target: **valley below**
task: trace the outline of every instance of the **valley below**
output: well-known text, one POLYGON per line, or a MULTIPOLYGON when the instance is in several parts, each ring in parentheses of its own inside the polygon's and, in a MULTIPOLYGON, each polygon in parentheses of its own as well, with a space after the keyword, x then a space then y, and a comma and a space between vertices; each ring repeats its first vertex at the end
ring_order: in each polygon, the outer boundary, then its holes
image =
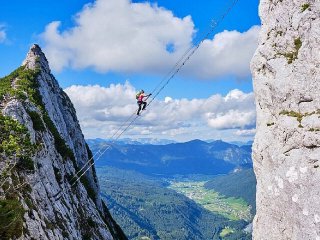
POLYGON ((191 176, 190 178, 183 181, 176 180, 170 181, 170 188, 186 196, 200 205, 211 212, 219 214, 231 220, 240 220, 251 221, 252 217, 251 210, 252 206, 248 205, 246 201, 241 198, 227 197, 223 195, 218 192, 208 189, 204 187, 206 181, 194 181, 191 176))
POLYGON ((198 179, 212 179, 212 176, 201 175, 184 177, 176 176, 171 178, 155 177, 148 176, 137 172, 105 166, 97 168, 97 173, 100 181, 101 195, 105 201, 112 215, 127 235, 129 239, 221 239, 251 239, 250 231, 246 230, 252 221, 253 216, 252 211, 252 206, 242 198, 232 197, 228 197, 218 192, 208 189, 204 187, 208 181, 198 179))
MULTIPOLYGON (((246 240, 251 239, 251 225, 255 212, 255 178, 249 159, 251 148, 247 146, 241 147, 219 141, 212 143, 208 143, 197 140, 186 143, 175 143, 164 145, 135 145, 129 144, 113 145, 96 165, 97 174, 100 184, 101 196, 106 203, 113 217, 123 230, 128 238, 134 240, 142 239, 146 240, 150 239, 155 240, 159 239, 172 240, 202 239, 246 240), (193 151, 189 151, 192 146, 193 151)), ((99 148, 107 146, 105 142, 99 141, 98 145, 89 146, 96 152, 99 148)))

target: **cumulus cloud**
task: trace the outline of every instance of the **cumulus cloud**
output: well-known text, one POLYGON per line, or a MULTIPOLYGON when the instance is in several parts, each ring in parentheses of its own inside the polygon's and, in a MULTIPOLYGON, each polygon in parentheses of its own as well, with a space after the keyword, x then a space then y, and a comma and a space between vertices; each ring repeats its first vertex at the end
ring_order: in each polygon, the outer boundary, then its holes
POLYGON ((0 25, 0 43, 1 43, 5 42, 6 38, 7 38, 5 25, 1 24, 0 25))
POLYGON ((167 103, 169 103, 173 101, 174 100, 170 97, 165 97, 165 98, 164 102, 167 103))
POLYGON ((120 121, 127 117, 131 115, 134 110, 136 106, 132 99, 135 94, 135 90, 128 82, 123 85, 119 84, 111 84, 108 88, 99 86, 98 85, 80 86, 73 85, 65 90, 72 100, 76 107, 78 114, 82 120, 86 120, 107 121, 120 121))
POLYGON ((255 116, 254 112, 243 112, 236 110, 230 110, 226 113, 222 114, 218 114, 214 117, 210 118, 208 121, 209 125, 213 127, 213 128, 220 129, 241 128, 250 127, 254 123, 255 117, 255 116))
MULTIPOLYGON (((207 99, 175 99, 171 97, 166 97, 162 100, 154 100, 143 114, 126 133, 129 137, 136 136, 149 135, 161 137, 185 137, 192 136, 195 138, 206 138, 212 138, 211 131, 223 131, 228 130, 243 131, 252 129, 255 125, 255 110, 253 93, 244 93, 239 90, 233 90, 225 96, 219 95, 213 95, 207 99)), ((64 90, 70 97, 76 108, 80 123, 87 138, 95 138, 97 137, 108 138, 118 130, 128 118, 134 114, 137 109, 135 101, 136 89, 127 81, 125 84, 110 85, 109 87, 96 86, 72 86, 64 90)), ((236 133, 237 137, 242 135, 236 133)))
POLYGON ((99 71, 125 71, 130 72, 153 71, 160 71, 165 66, 174 62, 174 58, 170 57, 172 51, 167 51, 167 46, 172 46, 177 53, 186 48, 190 45, 194 31, 194 25, 190 16, 181 19, 174 16, 172 12, 148 3, 132 3, 128 0, 98 0, 93 4, 89 4, 85 6, 81 12, 77 14, 74 27, 62 32, 59 31, 60 22, 53 22, 47 25, 46 29, 42 36, 46 43, 45 50, 48 57, 54 69, 60 70, 64 67, 70 67, 79 68, 92 67, 99 71))
POLYGON ((239 136, 252 137, 256 134, 256 129, 245 129, 241 130, 238 130, 234 133, 239 136))
POLYGON ((254 97, 253 93, 246 94, 239 90, 236 89, 231 91, 223 98, 219 99, 219 103, 221 107, 208 113, 207 114, 207 119, 208 125, 216 129, 243 129, 252 128, 255 124, 256 115, 254 103, 254 97))
POLYGON ((258 34, 260 27, 254 26, 247 31, 242 33, 237 31, 224 31, 215 35, 213 39, 204 41, 199 49, 190 61, 185 71, 190 74, 197 72, 199 78, 212 78, 217 76, 232 75, 242 78, 250 75, 249 63, 258 44, 258 34))
MULTIPOLYGON (((161 74, 166 73, 192 44, 196 31, 191 16, 180 18, 176 17, 171 11, 150 3, 133 3, 129 0, 97 0, 92 4, 87 4, 75 17, 75 23, 73 27, 60 31, 61 22, 57 21, 49 23, 41 36, 45 45, 44 49, 53 69, 60 71, 64 68, 73 68, 77 69, 92 68, 100 72, 107 72, 111 71, 120 72, 161 74)), ((213 38, 205 41, 190 63, 186 65, 184 74, 204 78, 212 78, 226 74, 230 74, 242 77, 249 74, 249 62, 257 45, 258 27, 253 27, 243 34, 237 31, 225 31, 218 34, 213 38)))

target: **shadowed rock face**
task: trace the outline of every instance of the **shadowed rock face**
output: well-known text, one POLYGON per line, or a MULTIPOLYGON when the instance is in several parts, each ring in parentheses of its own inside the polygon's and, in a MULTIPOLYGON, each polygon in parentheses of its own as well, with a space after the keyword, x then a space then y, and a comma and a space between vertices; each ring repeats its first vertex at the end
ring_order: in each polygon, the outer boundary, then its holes
POLYGON ((253 235, 255 239, 320 239, 320 186, 320 91, 320 2, 316 0, 261 0, 259 11, 262 22, 259 42, 259 46, 251 63, 251 68, 254 80, 254 89, 256 98, 257 118, 257 132, 253 147, 254 168, 257 179, 257 212, 254 222, 253 235))
MULTIPOLYGON (((12 233, 2 228, 0 233, 25 239, 125 239, 123 232, 113 220, 99 195, 99 187, 94 168, 90 169, 76 186, 71 188, 72 178, 77 170, 81 168, 90 158, 90 151, 86 144, 77 119, 75 110, 70 100, 60 87, 51 72, 46 58, 38 45, 33 45, 17 74, 10 74, 11 88, 17 91, 17 94, 8 94, 1 100, 1 115, 17 120, 21 125, 26 127, 32 145, 33 151, 28 162, 28 170, 22 167, 27 158, 17 151, 0 151, 0 171, 1 181, 6 183, 0 187, 0 199, 19 203, 24 211, 21 220, 23 224, 19 226, 18 233, 12 233), (25 80, 27 73, 32 76, 29 80, 25 80), (29 88, 23 87, 29 84, 29 88)), ((19 224, 13 219, 11 224, 19 224)))

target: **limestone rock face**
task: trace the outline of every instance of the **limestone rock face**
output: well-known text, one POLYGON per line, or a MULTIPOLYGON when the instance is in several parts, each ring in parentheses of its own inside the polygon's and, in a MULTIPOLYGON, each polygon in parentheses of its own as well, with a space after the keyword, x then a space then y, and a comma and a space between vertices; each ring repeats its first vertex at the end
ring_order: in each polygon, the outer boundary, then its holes
POLYGON ((258 240, 267 239, 291 239, 320 239, 320 98, 320 0, 261 0, 259 10, 262 23, 258 48, 251 63, 251 68, 254 80, 254 90, 256 98, 257 120, 257 132, 253 147, 253 154, 254 168, 257 179, 257 211, 253 227, 253 237, 258 240))
MULTIPOLYGON (((19 201, 25 212, 23 216, 23 226, 21 239, 126 239, 122 231, 113 220, 99 195, 99 187, 94 167, 91 168, 75 186, 71 187, 75 173, 90 159, 90 151, 86 144, 77 119, 75 110, 70 100, 60 87, 51 72, 46 58, 38 45, 33 45, 23 63, 21 71, 30 70, 36 72, 35 83, 35 88, 30 90, 20 90, 26 97, 8 96, 1 103, 1 114, 13 118, 27 128, 32 143, 36 146, 36 150, 31 158, 34 170, 30 171, 19 170, 16 163, 23 160, 0 152, 0 168, 1 180, 6 184, 0 184, 0 200, 13 199, 19 201), (28 91, 32 93, 33 90, 37 90, 33 97, 28 95, 28 91), (42 100, 37 99, 38 94, 42 100)), ((19 89, 23 83, 20 76, 12 76, 12 89, 19 89)), ((10 234, 1 229, 3 234, 10 234)), ((17 224, 13 219, 11 224, 17 224)))

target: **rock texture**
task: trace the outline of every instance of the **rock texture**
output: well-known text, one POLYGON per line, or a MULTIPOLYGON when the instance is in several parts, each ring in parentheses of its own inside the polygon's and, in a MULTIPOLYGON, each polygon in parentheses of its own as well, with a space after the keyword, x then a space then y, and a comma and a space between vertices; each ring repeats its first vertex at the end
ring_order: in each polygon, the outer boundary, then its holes
MULTIPOLYGON (((35 82, 37 88, 24 91, 26 97, 22 98, 10 95, 6 96, 1 103, 1 109, 2 115, 9 116, 27 127, 33 145, 37 146, 32 158, 32 162, 34 170, 30 171, 21 170, 15 166, 16 162, 23 161, 23 158, 17 159, 5 153, 0 154, 1 159, 0 166, 1 179, 5 184, 0 184, 0 200, 11 199, 13 195, 21 204, 24 210, 22 234, 19 239, 126 239, 122 231, 113 220, 99 195, 99 187, 94 168, 90 169, 76 186, 72 187, 72 178, 77 170, 81 168, 90 158, 90 151, 86 144, 82 133, 72 104, 68 97, 59 86, 57 81, 51 73, 47 60, 38 45, 33 45, 23 63, 22 71, 31 70, 36 72, 35 82), (34 90, 41 96, 39 100, 27 94, 34 90), (37 116, 32 117, 30 112, 37 116), (27 191, 24 186, 28 186, 27 191)), ((23 84, 17 76, 12 81, 12 89, 18 89, 23 84)), ((7 233, 2 228, 0 232, 7 233)))
POLYGON ((253 239, 274 239, 278 240, 285 239, 320 239, 320 135, 320 0, 261 0, 259 10, 262 24, 259 42, 259 46, 251 63, 251 68, 254 79, 254 89, 256 97, 257 119, 257 132, 254 143, 253 150, 254 169, 257 177, 257 213, 254 220, 253 239))

